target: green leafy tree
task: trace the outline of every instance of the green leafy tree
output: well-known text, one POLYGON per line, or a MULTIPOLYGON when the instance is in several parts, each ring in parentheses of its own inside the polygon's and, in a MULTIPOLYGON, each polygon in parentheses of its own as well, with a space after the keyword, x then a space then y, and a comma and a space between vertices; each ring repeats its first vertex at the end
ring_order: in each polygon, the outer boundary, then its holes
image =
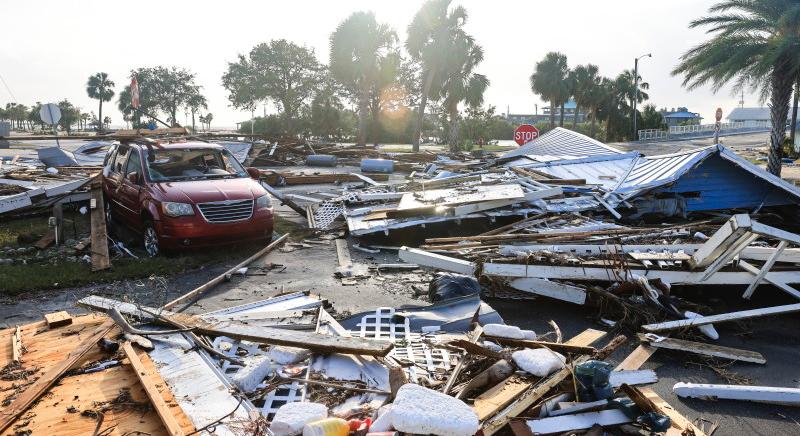
POLYGON ((207 113, 205 117, 205 123, 208 130, 212 129, 211 128, 211 123, 213 120, 213 114, 211 113, 207 113))
MULTIPOLYGON (((145 114, 149 118, 163 114, 167 115, 167 121, 174 125, 178 126, 177 117, 179 110, 187 108, 192 97, 200 93, 201 87, 195 83, 195 74, 186 69, 174 67, 157 66, 151 68, 147 67, 131 70, 130 78, 136 76, 139 88, 139 110, 138 114, 131 107, 131 94, 129 85, 119 94, 118 107, 127 121, 139 119, 141 114, 145 114)), ((141 127, 145 124, 135 124, 135 127, 141 127)))
POLYGON ((710 15, 690 22, 689 28, 707 27, 711 38, 687 51, 672 74, 684 76, 684 85, 691 89, 710 83, 715 92, 732 82, 735 91, 747 86, 761 91, 762 100, 769 98, 772 124, 767 171, 779 177, 781 170, 781 157, 792 87, 800 72, 800 4, 797 0, 723 0, 709 8, 710 15))
POLYGON ((195 117, 198 112, 202 109, 207 109, 207 101, 205 97, 197 91, 190 95, 187 101, 187 107, 191 113, 192 121, 192 132, 196 131, 195 121, 195 117))
POLYGON ((324 78, 311 103, 311 133, 316 136, 328 139, 336 137, 341 137, 342 131, 341 127, 342 113, 344 108, 340 96, 341 92, 339 84, 325 73, 324 78))
POLYGON ((61 117, 58 123, 58 125, 68 133, 70 133, 73 125, 74 125, 78 122, 80 118, 81 110, 66 99, 64 99, 57 104, 61 112, 61 117))
POLYGON ((649 99, 649 95, 643 91, 649 89, 649 83, 643 81, 641 75, 638 76, 638 88, 634 76, 634 70, 625 70, 617 76, 615 85, 617 90, 626 101, 631 109, 634 105, 634 99, 638 105, 649 99))
POLYGON ((270 100, 282 111, 287 134, 293 134, 292 119, 298 115, 302 107, 313 95, 319 83, 321 67, 312 49, 300 46, 283 39, 260 44, 254 47, 247 56, 240 55, 237 61, 228 64, 228 69, 222 78, 223 85, 229 93, 229 100, 233 106, 239 109, 253 110, 258 102, 270 100))
POLYGON ((330 74, 343 85, 358 103, 359 123, 357 145, 366 145, 367 121, 370 109, 370 93, 380 85, 381 75, 396 71, 395 62, 386 59, 394 54, 397 40, 396 34, 388 25, 378 23, 373 12, 355 12, 342 22, 332 34, 330 38, 330 74))
POLYGON ((643 108, 639 117, 639 127, 642 129, 663 129, 666 125, 663 116, 657 109, 655 105, 647 104, 643 108))
MULTIPOLYGON (((107 102, 111 100, 115 94, 114 89, 115 83, 109 79, 108 73, 102 72, 98 72, 87 79, 86 90, 89 97, 93 99, 99 100, 98 119, 103 119, 103 102, 107 102)), ((101 122, 98 129, 102 132, 103 130, 103 124, 101 122)))
POLYGON ((408 35, 405 45, 407 51, 412 60, 419 62, 421 69, 420 75, 421 83, 414 132, 412 139, 413 150, 418 152, 419 148, 420 137, 424 124, 426 106, 430 97, 437 98, 441 93, 441 87, 448 73, 446 59, 453 47, 454 42, 468 37, 464 29, 467 18, 467 10, 460 5, 450 9, 451 0, 427 0, 417 12, 408 27, 407 31, 408 35))
POLYGON ((578 117, 582 109, 587 110, 591 103, 591 97, 596 88, 600 85, 601 79, 598 74, 599 70, 597 66, 592 64, 578 65, 571 73, 574 81, 573 94, 576 105, 572 128, 576 130, 578 117))
POLYGON ((483 59, 483 49, 470 37, 466 36, 455 41, 454 46, 446 59, 448 72, 442 85, 441 98, 449 116, 450 126, 448 137, 448 142, 452 150, 459 148, 459 137, 458 133, 459 123, 459 104, 464 103, 470 107, 477 107, 483 104, 484 94, 489 85, 489 81, 487 77, 474 71, 477 66, 483 59))
POLYGON ((542 61, 537 62, 534 72, 530 77, 531 90, 536 94, 549 103, 550 109, 550 126, 552 129, 555 125, 555 107, 560 104, 564 97, 568 93, 566 81, 569 70, 567 64, 567 59, 565 55, 558 52, 548 52, 542 61))

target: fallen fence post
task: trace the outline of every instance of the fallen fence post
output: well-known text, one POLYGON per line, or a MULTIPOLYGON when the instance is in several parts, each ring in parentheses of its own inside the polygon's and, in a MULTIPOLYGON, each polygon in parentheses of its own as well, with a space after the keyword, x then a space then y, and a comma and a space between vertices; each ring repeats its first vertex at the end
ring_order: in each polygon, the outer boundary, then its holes
POLYGON ((754 318, 764 316, 800 312, 800 303, 785 305, 759 309, 755 309, 708 316, 702 316, 694 318, 643 325, 642 329, 652 332, 678 329, 687 327, 700 326, 720 322, 731 321, 754 318))
MULTIPOLYGON (((226 275, 232 274, 239 269, 249 264, 270 252, 284 243, 290 234, 287 233, 271 243, 266 247, 203 285, 167 303, 161 307, 162 311, 171 309, 180 303, 200 296, 201 294, 214 287, 225 280, 226 275)), ((184 308, 175 310, 180 313, 184 308)))

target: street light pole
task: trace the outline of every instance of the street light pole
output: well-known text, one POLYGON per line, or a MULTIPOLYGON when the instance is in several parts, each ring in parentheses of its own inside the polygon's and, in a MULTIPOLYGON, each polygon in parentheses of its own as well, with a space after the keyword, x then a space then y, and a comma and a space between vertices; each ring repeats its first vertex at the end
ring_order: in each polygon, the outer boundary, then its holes
POLYGON ((638 71, 638 64, 639 60, 645 57, 652 57, 651 53, 646 54, 635 58, 634 77, 634 84, 635 92, 633 102, 633 137, 634 141, 638 140, 637 120, 637 116, 638 90, 638 82, 639 78, 638 71))

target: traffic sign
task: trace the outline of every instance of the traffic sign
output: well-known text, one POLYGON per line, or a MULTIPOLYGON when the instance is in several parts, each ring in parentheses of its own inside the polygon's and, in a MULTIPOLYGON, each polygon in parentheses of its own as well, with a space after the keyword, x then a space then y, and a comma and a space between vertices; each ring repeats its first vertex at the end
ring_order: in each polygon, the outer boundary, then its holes
POLYGON ((717 108, 716 110, 715 117, 717 122, 720 122, 722 118, 723 113, 721 108, 717 108))
POLYGON ((41 106, 40 111, 40 118, 45 124, 52 125, 56 125, 60 120, 62 115, 60 109, 56 104, 52 103, 48 103, 41 106))
POLYGON ((535 126, 528 124, 522 124, 515 129, 514 134, 514 139, 517 144, 521 146, 538 138, 539 134, 539 130, 535 126))

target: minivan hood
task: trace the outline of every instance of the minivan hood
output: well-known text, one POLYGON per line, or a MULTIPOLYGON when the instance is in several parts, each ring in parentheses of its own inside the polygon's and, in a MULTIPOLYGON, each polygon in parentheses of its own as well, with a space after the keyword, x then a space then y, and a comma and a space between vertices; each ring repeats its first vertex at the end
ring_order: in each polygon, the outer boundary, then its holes
POLYGON ((243 178, 163 182, 152 184, 154 195, 163 201, 190 203, 200 203, 233 200, 254 199, 266 194, 266 190, 255 180, 247 177, 243 178))

